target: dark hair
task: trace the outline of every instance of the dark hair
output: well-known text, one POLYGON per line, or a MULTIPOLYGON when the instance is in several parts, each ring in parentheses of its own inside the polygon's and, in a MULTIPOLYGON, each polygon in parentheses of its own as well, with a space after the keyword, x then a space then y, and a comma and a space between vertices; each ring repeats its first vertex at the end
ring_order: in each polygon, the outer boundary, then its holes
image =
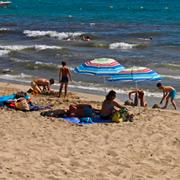
POLYGON ((112 90, 106 95, 106 100, 110 100, 112 97, 116 97, 116 92, 112 90))
POLYGON ((161 87, 162 85, 163 84, 159 82, 158 84, 157 82, 157 87, 161 87))
POLYGON ((49 80, 50 84, 54 84, 54 79, 51 79, 49 80))
POLYGON ((61 64, 63 65, 61 66, 63 66, 67 65, 66 64, 65 60, 64 62, 63 60, 61 64))
POLYGON ((17 92, 15 96, 16 99, 23 97, 24 99, 27 95, 27 93, 22 91, 18 92, 17 92))

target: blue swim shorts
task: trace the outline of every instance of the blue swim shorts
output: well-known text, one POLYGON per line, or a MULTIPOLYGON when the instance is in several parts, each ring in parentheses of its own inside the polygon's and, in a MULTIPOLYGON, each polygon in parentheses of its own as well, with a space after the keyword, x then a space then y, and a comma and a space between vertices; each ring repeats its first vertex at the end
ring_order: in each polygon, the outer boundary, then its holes
POLYGON ((170 97, 173 99, 175 98, 176 94, 176 90, 174 89, 170 91, 169 96, 170 97))

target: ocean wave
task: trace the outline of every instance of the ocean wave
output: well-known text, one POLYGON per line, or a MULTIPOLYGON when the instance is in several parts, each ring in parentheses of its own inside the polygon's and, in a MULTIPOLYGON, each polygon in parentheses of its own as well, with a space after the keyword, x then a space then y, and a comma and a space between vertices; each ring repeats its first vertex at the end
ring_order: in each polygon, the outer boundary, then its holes
POLYGON ((7 74, 0 74, 0 79, 9 80, 16 80, 21 82, 25 82, 28 81, 24 79, 27 78, 31 78, 32 76, 22 73, 21 73, 17 75, 7 74))
POLYGON ((27 37, 41 37, 46 36, 59 39, 60 40, 70 40, 80 36, 85 33, 81 32, 65 32, 49 31, 38 31, 24 30, 23 34, 24 33, 27 37))
POLYGON ((164 33, 160 32, 156 31, 158 32, 134 32, 127 34, 129 35, 127 36, 140 38, 148 40, 152 40, 154 36, 159 36, 163 34, 164 33))
POLYGON ((0 50, 0 56, 8 55, 7 54, 11 51, 7 50, 0 50))
POLYGON ((33 49, 41 51, 42 50, 50 49, 54 50, 58 50, 62 49, 62 47, 56 46, 40 45, 0 45, 0 55, 2 55, 10 53, 12 51, 19 51, 29 49, 33 49))
POLYGON ((28 59, 23 60, 25 59, 14 58, 12 58, 10 59, 16 63, 17 63, 21 64, 18 66, 22 66, 28 69, 42 69, 49 70, 53 70, 53 71, 58 69, 59 67, 60 69, 60 65, 58 64, 53 63, 49 62, 50 63, 46 62, 38 61, 33 62, 35 61, 28 59))
POLYGON ((178 70, 180 69, 180 65, 178 64, 164 63, 166 64, 156 64, 155 66, 159 67, 163 67, 171 69, 178 70))
POLYGON ((168 75, 160 75, 163 77, 177 80, 180 80, 180 76, 176 76, 168 75))
POLYGON ((0 28, 0 33, 5 33, 11 31, 9 28, 0 28))
POLYGON ((111 43, 109 46, 110 49, 132 49, 134 47, 138 46, 138 44, 131 44, 123 42, 118 42, 114 43, 111 43))
POLYGON ((39 61, 37 61, 33 64, 31 65, 39 69, 47 69, 51 70, 52 68, 52 70, 57 69, 61 66, 60 65, 52 63, 47 63, 39 61))

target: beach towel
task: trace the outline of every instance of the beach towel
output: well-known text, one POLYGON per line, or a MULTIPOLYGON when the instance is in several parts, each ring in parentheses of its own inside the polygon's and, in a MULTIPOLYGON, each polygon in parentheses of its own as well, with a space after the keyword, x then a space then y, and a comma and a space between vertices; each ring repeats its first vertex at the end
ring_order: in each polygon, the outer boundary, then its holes
POLYGON ((44 106, 34 105, 30 105, 30 111, 36 111, 48 109, 51 109, 53 107, 50 105, 44 106))
POLYGON ((106 120, 101 118, 100 116, 98 116, 91 118, 92 117, 85 117, 81 118, 77 117, 63 117, 63 119, 72 123, 78 124, 81 125, 88 124, 103 123, 112 123, 112 120, 110 119, 106 120), (84 119, 86 118, 86 120, 84 119))
POLYGON ((5 102, 11 99, 14 99, 16 95, 15 93, 8 95, 0 96, 0 106, 3 106, 5 102))

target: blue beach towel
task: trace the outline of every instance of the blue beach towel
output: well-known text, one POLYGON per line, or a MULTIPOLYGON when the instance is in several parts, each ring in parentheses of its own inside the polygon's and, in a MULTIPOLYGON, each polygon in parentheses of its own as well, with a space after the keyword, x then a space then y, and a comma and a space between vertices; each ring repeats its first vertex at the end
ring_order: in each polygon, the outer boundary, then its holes
POLYGON ((8 95, 0 96, 0 106, 3 106, 5 101, 7 101, 11 99, 14 99, 16 95, 16 94, 13 93, 13 94, 8 95))
POLYGON ((90 119, 92 120, 87 120, 89 119, 85 120, 84 118, 72 117, 63 117, 63 119, 69 121, 69 122, 81 125, 85 124, 89 124, 102 123, 112 123, 112 120, 108 119, 110 120, 107 120, 103 119, 99 116, 95 117, 90 119))

